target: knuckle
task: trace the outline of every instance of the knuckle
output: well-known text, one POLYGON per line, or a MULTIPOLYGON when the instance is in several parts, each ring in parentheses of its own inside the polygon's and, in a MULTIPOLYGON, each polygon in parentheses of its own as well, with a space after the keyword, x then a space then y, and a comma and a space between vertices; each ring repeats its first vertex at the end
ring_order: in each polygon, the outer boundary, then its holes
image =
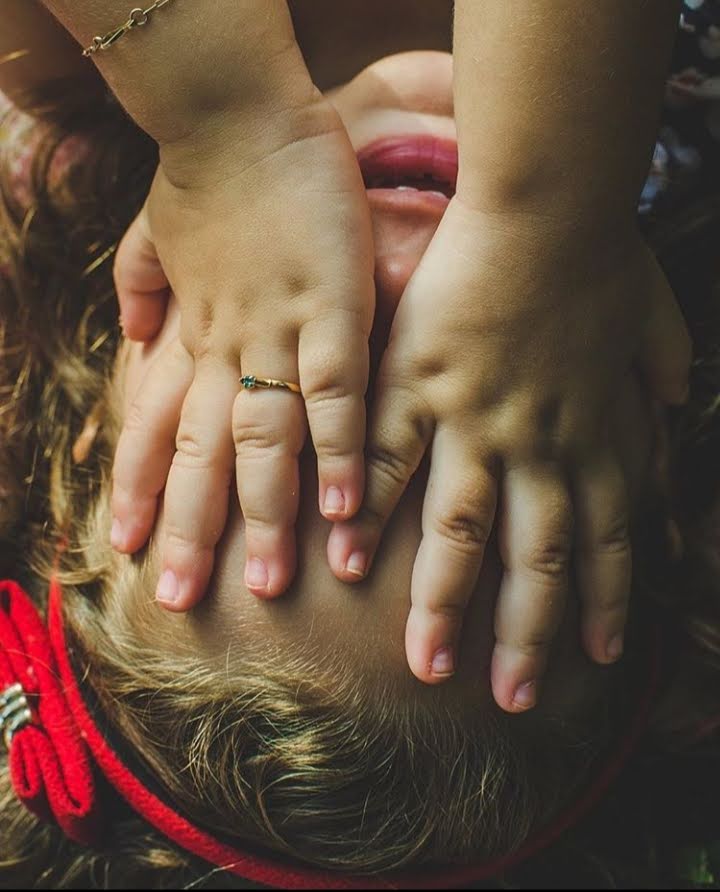
POLYGON ((232 430, 236 454, 240 457, 250 458, 254 456, 271 457, 276 457, 289 451, 289 443, 276 426, 266 421, 238 418, 234 418, 232 430))
POLYGON ((138 401, 134 400, 130 405, 125 414, 123 420, 123 427, 125 432, 133 435, 138 434, 145 434, 147 426, 146 415, 143 407, 138 401))
POLYGON ((537 661, 542 665, 546 655, 552 643, 552 639, 550 635, 531 633, 522 638, 503 636, 496 632, 496 645, 505 656, 515 659, 519 655, 526 659, 537 661))
POLYGON ((165 547, 170 552, 199 555, 212 549, 210 549, 199 542, 195 541, 188 536, 186 531, 178 525, 171 522, 166 522, 163 533, 165 547))
POLYGON ((314 377, 309 380, 305 379, 305 385, 304 396, 308 412, 311 413, 330 409, 337 410, 339 402, 343 402, 354 398, 355 394, 348 389, 347 385, 336 377, 328 376, 322 379, 314 377))
POLYGON ((404 485, 414 471, 408 461, 395 450, 391 448, 375 445, 369 450, 367 458, 368 466, 372 468, 377 475, 393 489, 404 485))
POLYGON ((277 518, 271 518, 265 515, 263 504, 254 502, 246 504, 244 499, 242 504, 245 526, 246 546, 248 550, 258 549, 262 551, 270 547, 276 547, 278 542, 282 542, 288 532, 283 524, 278 522, 277 518))
POLYGON ((543 656, 549 649, 552 643, 552 636, 535 633, 520 641, 512 643, 513 648, 525 657, 530 658, 537 659, 543 656))
POLYGON ((455 625, 461 623, 464 618, 466 610, 466 603, 456 602, 449 600, 433 599, 424 605, 424 610, 431 618, 445 620, 450 622, 455 625))
POLYGON ((615 520, 602 531, 595 545, 596 550, 604 555, 613 556, 620 558, 629 557, 631 549, 629 529, 628 525, 627 518, 623 517, 615 520))
POLYGON ((460 510, 440 513, 435 519, 435 527, 438 534, 451 545, 462 552, 471 555, 481 555, 485 548, 491 532, 491 524, 486 516, 479 516, 460 510))
POLYGON ((176 451, 173 461, 173 466, 197 470, 204 470, 213 466, 217 457, 209 446, 203 439, 202 432, 194 425, 185 424, 178 432, 176 439, 176 451))
POLYGON ((363 390, 361 378, 366 369, 367 363, 364 356, 349 356, 343 345, 331 338, 327 338, 323 341, 315 341, 307 354, 301 352, 300 363, 304 389, 310 395, 331 393, 345 393, 355 388, 363 390))
POLYGON ((193 355, 197 361, 213 355, 214 351, 212 342, 215 331, 215 313, 213 303, 204 300, 192 311, 181 315, 180 330, 180 341, 187 351, 193 355))
POLYGON ((347 443, 337 443, 315 436, 313 442, 319 465, 322 467, 324 473, 335 473, 343 474, 348 473, 348 469, 361 466, 364 460, 361 447, 357 448, 347 443))
POLYGON ((557 583, 563 582, 567 576, 569 564, 571 547, 569 534, 562 533, 536 543, 523 556, 523 568, 532 574, 557 583))

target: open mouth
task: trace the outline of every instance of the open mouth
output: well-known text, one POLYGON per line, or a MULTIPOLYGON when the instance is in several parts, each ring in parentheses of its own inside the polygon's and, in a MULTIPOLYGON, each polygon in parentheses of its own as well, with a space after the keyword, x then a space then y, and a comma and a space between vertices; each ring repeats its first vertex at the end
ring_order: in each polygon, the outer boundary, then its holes
POLYGON ((411 193, 425 193, 429 197, 442 199, 445 204, 455 195, 458 173, 458 151, 456 142, 423 135, 379 140, 359 152, 358 159, 367 189, 411 193))

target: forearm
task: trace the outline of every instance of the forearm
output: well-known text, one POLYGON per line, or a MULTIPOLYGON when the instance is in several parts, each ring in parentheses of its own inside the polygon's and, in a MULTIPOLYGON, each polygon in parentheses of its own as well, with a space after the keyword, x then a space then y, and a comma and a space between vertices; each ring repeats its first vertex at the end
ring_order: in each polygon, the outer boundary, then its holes
POLYGON ((649 164, 659 119, 663 90, 677 27, 680 3, 674 0, 604 0, 598 3, 576 0, 456 0, 456 112, 462 165, 458 193, 470 204, 492 210, 511 208, 574 224, 579 220, 613 221, 632 219, 649 164))
MULTIPOLYGON (((286 0, 217 0, 210 4, 198 4, 189 0, 175 0, 155 13, 147 26, 133 30, 107 50, 99 52, 92 57, 113 91, 134 119, 161 144, 176 142, 201 129, 228 112, 271 106, 273 102, 302 104, 310 94, 312 87, 295 40, 286 0)), ((104 35, 127 20, 133 3, 120 0, 45 0, 47 6, 66 26, 83 46, 88 46, 96 35, 104 35)))
POLYGON ((38 0, 0 0, 0 90, 18 105, 22 105, 25 98, 49 83, 66 78, 96 77, 92 66, 80 56, 78 45, 47 11, 38 0))

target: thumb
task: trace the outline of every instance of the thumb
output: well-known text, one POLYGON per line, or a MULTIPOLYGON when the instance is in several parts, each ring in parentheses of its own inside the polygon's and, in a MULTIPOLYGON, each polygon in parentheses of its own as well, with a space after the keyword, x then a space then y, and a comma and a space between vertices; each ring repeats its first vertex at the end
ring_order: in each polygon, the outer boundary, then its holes
POLYGON ((164 321, 169 289, 169 283, 161 264, 150 231, 145 207, 133 222, 119 245, 114 264, 114 278, 120 307, 121 321, 125 335, 131 340, 144 342, 152 340, 158 333, 164 321))

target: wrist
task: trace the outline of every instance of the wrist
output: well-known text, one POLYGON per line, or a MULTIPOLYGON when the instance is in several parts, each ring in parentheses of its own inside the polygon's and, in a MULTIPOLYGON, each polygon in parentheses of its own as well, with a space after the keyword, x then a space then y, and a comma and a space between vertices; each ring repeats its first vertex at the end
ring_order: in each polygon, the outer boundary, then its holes
POLYGON ((599 238, 606 238, 613 242, 633 235, 637 230, 637 212, 640 190, 633 185, 621 187, 588 183, 569 172, 561 177, 557 172, 528 167, 521 171, 495 171, 492 177, 468 175, 458 181, 457 197, 461 203, 483 215, 504 220, 516 219, 523 228, 540 230, 546 240, 565 239, 578 243, 593 243, 599 238))
MULTIPOLYGON (((91 58, 134 121, 162 146, 187 139, 194 132, 206 132, 231 112, 248 114, 277 105, 301 104, 313 87, 298 45, 286 0, 216 0, 211 4, 198 4, 182 0, 156 11, 143 27, 135 27, 103 51, 96 52, 91 58)), ((44 0, 84 47, 92 45, 94 36, 107 34, 127 20, 130 5, 113 0, 44 0)))
POLYGON ((512 203, 487 206, 467 201, 463 195, 457 194, 453 201, 453 224, 460 240, 467 243, 467 250, 472 250, 498 268, 505 267, 510 276, 517 267, 518 258, 522 258, 521 266, 534 269, 539 279, 558 270, 569 276, 584 276, 592 269, 598 276, 622 263, 644 245, 634 214, 595 216, 589 211, 554 214, 544 205, 539 207, 530 203, 512 203))
POLYGON ((255 168, 259 171, 262 162, 279 156, 283 149, 344 129, 342 123, 334 108, 309 81, 307 95, 284 96, 277 94, 262 107, 230 105, 209 115, 197 116, 184 134, 160 143, 160 165, 164 176, 175 187, 182 190, 207 189, 226 183, 230 177, 255 168))
POLYGON ((246 66, 239 61, 227 66, 191 66, 179 65, 177 71, 166 71, 158 83, 156 63, 146 67, 141 74, 143 84, 155 83, 150 89, 136 90, 135 81, 128 83, 125 75, 109 78, 112 88, 130 115, 162 148, 193 143, 207 144, 216 133, 219 137, 230 121, 243 123, 250 133, 261 128, 264 122, 291 110, 305 108, 313 103, 316 92, 297 45, 288 45, 277 52, 263 64, 258 60, 246 66))

